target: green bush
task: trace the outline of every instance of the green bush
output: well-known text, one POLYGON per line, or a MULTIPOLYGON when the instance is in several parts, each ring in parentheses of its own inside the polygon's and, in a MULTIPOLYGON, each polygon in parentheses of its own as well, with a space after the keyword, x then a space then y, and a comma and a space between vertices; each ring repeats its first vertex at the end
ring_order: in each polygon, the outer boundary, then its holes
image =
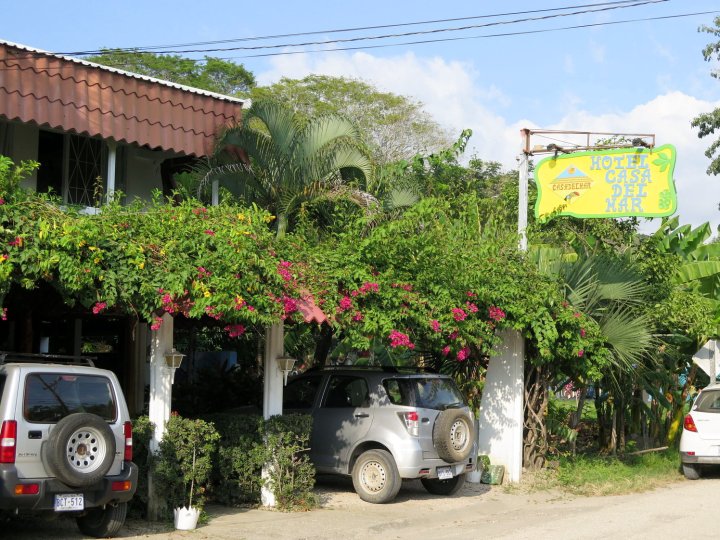
POLYGON ((315 471, 307 453, 312 425, 312 417, 308 415, 298 415, 274 416, 260 424, 260 432, 265 442, 264 462, 269 463, 269 486, 275 496, 277 508, 283 510, 309 509, 317 504, 312 490, 315 482, 315 471))
POLYGON ((139 468, 138 480, 136 492, 130 504, 130 511, 143 517, 147 515, 148 493, 148 475, 151 465, 152 455, 149 448, 149 444, 153 434, 154 426, 147 416, 141 416, 133 419, 133 461, 139 468))
POLYGON ((206 500, 206 491, 210 483, 214 460, 216 456, 220 436, 213 424, 199 419, 193 420, 173 415, 167 423, 165 435, 160 443, 159 452, 153 460, 154 481, 156 493, 165 495, 165 514, 169 517, 174 508, 191 504, 202 509, 206 500))

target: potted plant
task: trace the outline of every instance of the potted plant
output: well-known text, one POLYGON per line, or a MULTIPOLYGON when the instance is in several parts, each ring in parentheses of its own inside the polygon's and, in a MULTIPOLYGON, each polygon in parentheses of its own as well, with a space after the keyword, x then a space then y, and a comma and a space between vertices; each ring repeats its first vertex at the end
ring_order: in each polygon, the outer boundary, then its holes
POLYGON ((193 530, 196 528, 201 509, 192 505, 196 470, 196 448, 193 444, 193 451, 190 488, 189 493, 189 502, 187 506, 178 507, 173 510, 174 522, 175 528, 178 530, 193 530))

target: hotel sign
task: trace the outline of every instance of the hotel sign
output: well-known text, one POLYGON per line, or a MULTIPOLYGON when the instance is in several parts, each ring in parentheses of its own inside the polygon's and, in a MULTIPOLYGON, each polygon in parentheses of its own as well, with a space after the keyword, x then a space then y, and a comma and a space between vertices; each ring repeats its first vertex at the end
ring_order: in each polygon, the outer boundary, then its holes
POLYGON ((629 216, 646 217, 672 216, 677 207, 677 198, 673 176, 676 154, 674 146, 664 145, 653 149, 626 148, 601 151, 578 152, 547 158, 539 162, 534 173, 538 194, 534 215, 539 218, 563 215, 585 218, 625 217, 629 216))

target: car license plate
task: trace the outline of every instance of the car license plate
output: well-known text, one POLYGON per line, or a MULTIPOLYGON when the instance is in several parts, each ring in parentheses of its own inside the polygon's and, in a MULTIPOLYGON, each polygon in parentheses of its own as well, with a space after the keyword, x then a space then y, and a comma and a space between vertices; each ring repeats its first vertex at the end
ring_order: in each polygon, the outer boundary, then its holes
POLYGON ((451 467, 438 467, 437 470, 438 477, 440 480, 444 480, 453 478, 453 473, 451 467))
POLYGON ((58 512, 65 511, 76 511, 84 509, 84 494, 63 494, 61 495, 55 495, 54 510, 58 512))

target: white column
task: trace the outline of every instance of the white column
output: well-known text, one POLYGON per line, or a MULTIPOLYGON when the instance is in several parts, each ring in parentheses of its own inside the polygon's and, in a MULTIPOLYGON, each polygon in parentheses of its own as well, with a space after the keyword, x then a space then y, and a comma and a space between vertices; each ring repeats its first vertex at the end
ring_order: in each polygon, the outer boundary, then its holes
POLYGON ((211 186, 211 205, 216 207, 219 203, 219 179, 218 181, 217 179, 212 181, 211 186))
POLYGON ((106 199, 108 203, 112 200, 115 191, 116 173, 117 142, 108 139, 107 144, 108 149, 107 164, 107 172, 106 176, 107 180, 106 195, 107 195, 106 199))
POLYGON ((524 360, 524 338, 515 330, 505 330, 498 333, 502 341, 497 348, 498 354, 491 357, 487 373, 479 414, 478 452, 482 455, 488 455, 493 465, 504 465, 506 470, 506 479, 511 482, 519 482, 522 474, 524 374, 523 368, 524 360))
POLYGON ((170 417, 171 407, 173 370, 167 367, 164 358, 165 353, 173 349, 173 318, 167 313, 162 316, 162 323, 159 329, 152 331, 151 342, 150 375, 149 404, 149 419, 155 426, 154 435, 150 442, 150 448, 153 452, 157 451, 165 431, 165 425, 170 417))
MULTIPOLYGON (((264 358, 263 415, 266 420, 275 415, 282 415, 283 385, 283 374, 278 368, 276 359, 284 355, 284 327, 282 321, 267 328, 266 332, 264 358)), ((261 491, 261 501, 264 506, 273 508, 276 504, 276 499, 271 490, 263 484, 261 491)), ((262 477, 265 482, 269 476, 269 463, 263 466, 262 477)))

